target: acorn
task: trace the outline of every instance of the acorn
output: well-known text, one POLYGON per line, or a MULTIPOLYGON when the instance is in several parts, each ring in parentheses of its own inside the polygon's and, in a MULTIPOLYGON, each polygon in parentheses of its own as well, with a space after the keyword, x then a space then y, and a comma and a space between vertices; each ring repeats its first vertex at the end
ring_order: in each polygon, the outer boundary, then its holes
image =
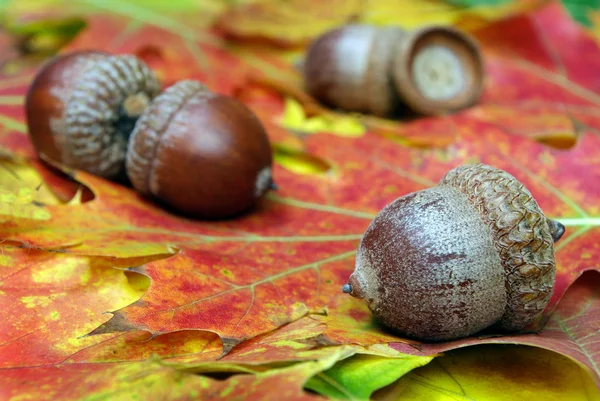
POLYGON ((382 116, 391 115, 398 107, 400 100, 393 85, 391 77, 392 62, 394 54, 392 50, 403 33, 399 28, 383 28, 367 25, 353 24, 331 30, 318 38, 310 45, 305 58, 303 68, 304 81, 307 92, 328 106, 382 116))
POLYGON ((446 114, 472 106, 480 99, 484 84, 484 69, 480 50, 475 40, 466 33, 451 27, 433 25, 410 31, 395 27, 382 27, 358 24, 351 24, 331 30, 318 38, 309 46, 303 65, 303 77, 307 92, 327 106, 385 117, 391 117, 402 112, 407 107, 416 113, 424 115, 446 114))
POLYGON ((357 253, 355 269, 342 291, 365 301, 373 314, 384 326, 401 335, 425 341, 442 341, 466 337, 487 329, 508 333, 522 331, 543 312, 551 297, 555 279, 554 243, 560 239, 565 229, 559 222, 547 219, 531 194, 516 178, 506 172, 484 164, 460 166, 448 172, 436 186, 400 197, 389 204, 374 218, 361 240, 357 253))
POLYGON ((155 96, 160 92, 160 85, 149 67, 140 59, 131 55, 111 55, 102 51, 84 50, 60 55, 52 59, 41 68, 28 90, 25 103, 26 120, 31 141, 41 157, 106 178, 113 179, 124 177, 125 154, 128 140, 137 119, 155 96))
POLYGON ((138 120, 130 138, 126 161, 126 171, 132 185, 140 193, 155 200, 186 216, 210 219, 227 218, 244 212, 252 208, 269 189, 274 189, 272 174, 272 153, 269 139, 259 119, 242 103, 234 98, 213 92, 200 82, 185 79, 176 83, 157 96, 138 120))

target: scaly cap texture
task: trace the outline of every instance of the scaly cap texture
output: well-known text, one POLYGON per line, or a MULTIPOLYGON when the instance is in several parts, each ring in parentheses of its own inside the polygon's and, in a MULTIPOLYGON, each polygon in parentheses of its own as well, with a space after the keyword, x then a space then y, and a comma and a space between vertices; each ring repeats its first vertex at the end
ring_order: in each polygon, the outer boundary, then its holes
POLYGON ((144 62, 131 55, 119 55, 106 57, 89 66, 82 75, 72 91, 65 113, 64 120, 67 136, 66 144, 68 151, 65 155, 65 162, 70 165, 107 178, 119 176, 123 172, 128 139, 132 128, 126 123, 124 128, 119 126, 119 121, 128 118, 124 117, 123 104, 129 96, 143 94, 151 101, 160 91, 160 85, 152 72, 144 62))
POLYGON ((495 247, 499 254, 506 277, 507 303, 505 312, 498 324, 501 329, 509 331, 521 330, 537 317, 546 307, 551 297, 555 279, 555 259, 551 226, 537 203, 531 194, 515 177, 501 170, 482 164, 460 166, 448 172, 439 183, 459 189, 476 209, 493 234, 495 247))

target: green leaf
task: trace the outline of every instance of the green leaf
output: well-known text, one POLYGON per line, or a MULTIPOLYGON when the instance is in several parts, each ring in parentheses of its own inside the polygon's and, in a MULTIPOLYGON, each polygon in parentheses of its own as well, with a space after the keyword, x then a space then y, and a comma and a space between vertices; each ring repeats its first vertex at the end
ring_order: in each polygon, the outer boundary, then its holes
POLYGON ((564 5, 574 19, 585 26, 590 27, 593 25, 589 17, 589 12, 592 10, 596 10, 600 9, 600 0, 563 0, 564 5))
POLYGON ((25 54, 53 54, 71 41, 86 27, 86 23, 82 18, 74 17, 65 17, 67 18, 49 19, 42 19, 24 23, 9 20, 4 22, 4 27, 7 32, 18 40, 20 50, 25 54))
POLYGON ((311 378, 306 385, 307 388, 334 399, 357 400, 369 400, 373 392, 392 383, 415 368, 423 366, 430 361, 430 357, 405 356, 394 358, 372 355, 356 355, 339 362, 331 368, 311 378))

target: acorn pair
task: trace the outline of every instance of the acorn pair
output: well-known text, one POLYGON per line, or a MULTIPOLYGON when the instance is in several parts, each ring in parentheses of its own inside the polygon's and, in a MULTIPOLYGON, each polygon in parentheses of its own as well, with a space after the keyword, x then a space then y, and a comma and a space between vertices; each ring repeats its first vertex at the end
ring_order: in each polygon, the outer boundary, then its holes
POLYGON ((345 26, 329 31, 315 40, 309 48, 304 61, 303 71, 306 90, 318 100, 332 107, 386 117, 406 114, 407 108, 414 113, 425 115, 445 114, 469 107, 477 102, 483 90, 484 68, 479 48, 475 40, 465 33, 451 27, 437 26, 427 26, 416 30, 406 31, 397 27, 383 27, 355 24, 345 26))
POLYGON ((26 99, 26 118, 30 137, 38 153, 44 158, 112 180, 121 180, 126 176, 137 191, 158 200, 185 215, 203 218, 223 218, 241 213, 251 208, 272 185, 271 169, 272 157, 269 139, 260 121, 245 105, 233 98, 212 92, 201 82, 190 80, 179 81, 162 92, 157 78, 143 61, 132 55, 115 55, 91 50, 73 52, 56 57, 42 67, 29 88, 26 99))

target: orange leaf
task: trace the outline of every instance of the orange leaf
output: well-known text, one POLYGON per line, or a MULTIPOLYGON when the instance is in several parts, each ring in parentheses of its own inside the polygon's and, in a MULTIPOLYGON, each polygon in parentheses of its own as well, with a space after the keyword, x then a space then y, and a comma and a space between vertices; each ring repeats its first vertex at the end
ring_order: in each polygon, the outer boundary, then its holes
MULTIPOLYGON (((115 311, 112 318, 93 333, 121 332, 103 337, 85 337, 89 350, 65 342, 101 325, 100 312, 78 293, 58 309, 72 311, 80 302, 94 316, 91 322, 75 314, 61 335, 35 330, 39 321, 17 311, 26 310, 29 303, 17 304, 19 297, 6 299, 11 336, 6 339, 7 363, 22 366, 20 347, 36 351, 34 360, 49 358, 51 363, 77 355, 105 362, 129 340, 140 340, 140 329, 155 335, 190 329, 202 330, 195 343, 206 347, 206 353, 197 350, 198 358, 216 358, 224 350, 240 361, 252 357, 240 352, 250 343, 295 321, 309 332, 312 340, 298 345, 353 344, 366 347, 394 342, 405 348, 405 341, 378 328, 364 304, 340 292, 352 269, 357 242, 375 214, 396 197, 434 185, 451 167, 479 160, 511 172, 528 187, 548 216, 561 220, 568 227, 565 237, 556 245, 558 268, 554 298, 544 317, 548 318, 569 287, 584 270, 598 269, 600 225, 600 193, 598 168, 600 87, 595 75, 600 66, 600 48, 568 18, 557 3, 536 13, 496 24, 477 33, 485 50, 489 80, 484 99, 477 107, 452 116, 405 121, 391 134, 387 124, 355 139, 322 133, 307 136, 280 128, 284 99, 280 91, 293 91, 302 100, 299 81, 280 79, 295 74, 289 59, 257 53, 261 65, 227 47, 222 39, 209 31, 194 40, 169 29, 144 24, 131 26, 125 17, 108 14, 89 17, 89 27, 72 45, 72 49, 92 46, 115 52, 134 52, 149 60, 167 84, 183 77, 205 80, 213 89, 238 96, 258 114, 268 129, 276 149, 285 149, 298 158, 331 169, 300 175, 287 165, 276 164, 273 171, 280 190, 267 197, 254 212, 230 221, 206 222, 183 218, 122 186, 78 171, 73 177, 95 195, 79 203, 46 206, 52 217, 48 221, 11 220, 0 227, 0 238, 7 243, 62 251, 76 259, 128 268, 133 282, 145 275, 152 280, 141 300, 110 306, 98 289, 74 287, 101 299, 101 308, 115 311), (256 84, 256 75, 269 81, 270 71, 278 70, 277 83, 284 81, 294 89, 256 84), (572 132, 574 140, 556 140, 552 133, 572 132), (106 348, 94 342, 98 338, 111 338, 106 348), (258 66, 265 66, 266 74, 257 74, 258 66), (28 344, 27 335, 40 340, 28 344)), ((34 159, 33 150, 26 135, 22 107, 0 105, 0 144, 21 157, 34 159)), ((19 77, 0 76, 0 96, 23 96, 33 71, 22 71, 19 77)), ((8 265, 18 292, 18 281, 31 284, 28 261, 23 257, 8 265)), ((56 283, 57 287, 43 287, 31 305, 52 317, 51 304, 43 305, 52 289, 62 293, 70 290, 56 283)), ((165 351, 167 342, 160 341, 143 350, 123 352, 124 360, 145 358, 151 350, 165 351)), ((289 347, 272 346, 273 354, 294 358, 289 347)), ((328 112, 306 97, 305 112, 328 112)), ((552 338, 552 319, 547 331, 535 337, 537 345, 552 338)), ((57 273, 69 272, 60 255, 47 264, 58 264, 57 273)), ((51 182, 65 194, 72 189, 64 179, 51 182)), ((528 343, 533 336, 524 335, 504 339, 513 343, 528 343)), ((465 339, 448 345, 458 347, 490 340, 465 339)), ((34 250, 35 269, 41 269, 42 250, 34 250)), ((577 303, 589 298, 589 291, 575 291, 577 303)), ((191 341, 190 333, 170 338, 175 342, 191 341)), ((123 283, 124 277, 99 269, 97 275, 107 274, 123 283)), ((46 177, 56 173, 41 164, 36 165, 46 177)), ((576 356, 572 348, 555 347, 557 351, 576 356)), ((408 350, 418 346, 433 353, 436 348, 413 343, 408 350)), ((590 353, 589 362, 598 363, 597 353, 590 353)), ((265 344, 252 343, 254 352, 265 344)), ((68 282, 79 276, 71 271, 68 282)))

